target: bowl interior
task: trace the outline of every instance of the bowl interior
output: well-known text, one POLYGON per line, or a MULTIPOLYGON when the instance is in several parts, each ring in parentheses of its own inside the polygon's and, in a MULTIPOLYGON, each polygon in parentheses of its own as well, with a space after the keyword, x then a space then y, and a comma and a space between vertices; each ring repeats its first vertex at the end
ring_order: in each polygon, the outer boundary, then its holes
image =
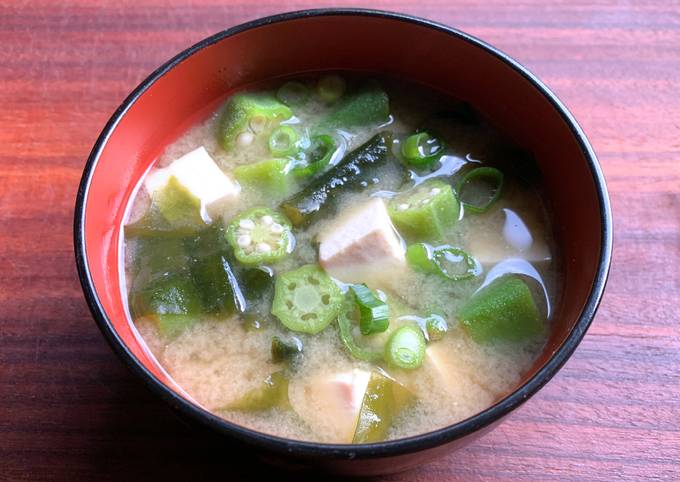
POLYGON ((85 198, 84 241, 92 284, 102 307, 118 336, 137 359, 164 384, 181 394, 181 390, 165 373, 136 337, 126 315, 120 288, 121 225, 127 203, 140 179, 164 147, 198 119, 205 116, 232 90, 246 84, 274 77, 310 71, 342 69, 372 71, 403 77, 435 88, 472 104, 499 129, 519 145, 533 152, 543 176, 545 190, 554 214, 555 235, 561 250, 563 275, 561 300, 557 303, 551 336, 543 352, 525 378, 530 378, 547 362, 573 329, 596 281, 602 245, 601 204, 587 156, 572 129, 555 105, 521 73, 497 56, 463 37, 405 20, 375 16, 330 15, 303 17, 265 24, 218 39, 186 58, 178 59, 173 67, 137 95, 101 147, 85 198))

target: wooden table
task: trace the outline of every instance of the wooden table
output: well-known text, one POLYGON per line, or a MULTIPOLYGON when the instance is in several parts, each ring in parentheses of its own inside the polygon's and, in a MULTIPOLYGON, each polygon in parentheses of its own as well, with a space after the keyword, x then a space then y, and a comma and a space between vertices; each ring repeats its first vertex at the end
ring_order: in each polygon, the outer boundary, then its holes
MULTIPOLYGON (((164 0, 116 0, 96 5, 85 0, 0 1, 0 479, 61 480, 248 478, 253 473, 278 481, 278 475, 236 464, 229 456, 191 438, 191 433, 126 370, 108 347, 91 318, 77 280, 72 247, 72 216, 76 189, 86 157, 104 123, 126 94, 157 65, 205 36, 255 17, 327 3, 300 0, 295 2, 204 0, 172 3, 164 0)), ((680 477, 680 8, 678 1, 626 2, 496 0, 488 2, 425 0, 363 3, 357 5, 403 11, 456 26, 501 48, 538 74, 571 109, 591 139, 607 177, 614 210, 615 248, 610 280, 602 306, 585 340, 557 377, 494 432, 465 449, 416 470, 384 480, 539 479, 603 480, 680 477)))

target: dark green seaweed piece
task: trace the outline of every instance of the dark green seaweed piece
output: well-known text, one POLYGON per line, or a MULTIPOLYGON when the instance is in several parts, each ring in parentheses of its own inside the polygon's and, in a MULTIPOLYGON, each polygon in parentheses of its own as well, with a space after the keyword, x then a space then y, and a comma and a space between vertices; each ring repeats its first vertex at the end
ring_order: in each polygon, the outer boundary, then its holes
POLYGON ((376 168, 383 165, 387 161, 391 145, 392 137, 389 132, 381 132, 359 147, 346 155, 344 159, 301 191, 282 204, 282 209, 295 226, 299 226, 308 222, 322 209, 331 204, 337 195, 345 191, 360 189, 373 181, 376 168))
POLYGON ((302 341, 293 335, 286 339, 274 335, 271 345, 271 350, 272 360, 274 363, 289 362, 293 362, 303 351, 303 346, 302 341))
POLYGON ((190 257, 189 267, 193 281, 201 296, 203 311, 207 313, 225 316, 231 315, 236 311, 244 311, 246 307, 244 297, 242 293, 234 270, 229 260, 229 250, 223 239, 224 231, 221 226, 216 225, 203 231, 195 238, 186 241, 186 250, 190 257))
POLYGON ((174 273, 155 278, 142 289, 130 292, 130 307, 132 312, 136 317, 149 316, 156 319, 160 330, 163 335, 169 337, 174 337, 197 320, 201 313, 201 305, 200 294, 191 280, 181 273, 174 273))

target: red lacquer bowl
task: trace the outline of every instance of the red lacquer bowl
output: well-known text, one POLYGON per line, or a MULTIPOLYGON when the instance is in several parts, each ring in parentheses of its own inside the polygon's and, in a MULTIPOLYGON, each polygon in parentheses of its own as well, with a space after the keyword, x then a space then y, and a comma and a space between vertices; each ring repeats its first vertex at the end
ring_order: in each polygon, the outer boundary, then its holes
POLYGON ((521 65, 489 45, 452 28, 409 16, 376 11, 339 9, 296 12, 260 19, 222 32, 204 40, 164 64, 136 88, 111 117, 97 141, 85 166, 75 209, 75 245, 76 259, 84 294, 102 332, 121 359, 160 396, 187 419, 272 461, 353 474, 373 474, 399 471, 461 446, 488 430, 542 387, 569 358, 590 325, 606 284, 612 246, 611 213, 604 179, 592 148, 577 123, 555 95, 521 65), (535 154, 554 215, 555 233, 563 259, 562 292, 554 314, 553 330, 544 352, 514 391, 488 409, 464 421, 433 432, 399 440, 358 446, 322 444, 284 439, 241 427, 209 413, 186 398, 134 335, 125 312, 120 286, 121 225, 125 208, 136 184, 164 147, 241 85, 286 75, 319 70, 352 70, 374 72, 410 79, 469 102, 506 135, 535 154))

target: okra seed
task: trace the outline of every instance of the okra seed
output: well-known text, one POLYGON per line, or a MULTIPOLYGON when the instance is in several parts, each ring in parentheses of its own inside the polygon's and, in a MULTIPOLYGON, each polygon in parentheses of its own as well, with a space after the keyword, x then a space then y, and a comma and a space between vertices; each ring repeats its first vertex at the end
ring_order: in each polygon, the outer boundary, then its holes
POLYGON ((273 219, 272 216, 266 215, 261 218, 262 223, 267 226, 272 224, 273 223, 273 219))
POLYGON ((250 236, 246 235, 242 235, 238 237, 237 242, 238 246, 242 248, 244 248, 250 245, 252 241, 250 236))
POLYGON ((258 243, 256 247, 256 250, 261 253, 271 252, 271 247, 269 244, 265 243, 258 243))
POLYGON ((398 210, 400 211, 404 211, 408 209, 409 207, 409 205, 405 203, 403 203, 398 205, 398 210))
POLYGON ((237 145, 240 147, 245 147, 251 145, 254 139, 254 135, 250 132, 244 132, 240 134, 239 134, 236 140, 237 145))
POLYGON ((440 191, 440 189, 438 188, 433 188, 430 192, 430 194, 434 196, 435 195, 437 195, 440 191))
POLYGON ((255 227, 255 223, 251 220, 249 219, 243 219, 239 221, 239 227, 244 229, 249 230, 253 229, 255 227))
POLYGON ((278 223, 273 223, 275 224, 272 224, 270 229, 272 233, 276 234, 280 234, 283 233, 283 227, 282 225, 278 223))

